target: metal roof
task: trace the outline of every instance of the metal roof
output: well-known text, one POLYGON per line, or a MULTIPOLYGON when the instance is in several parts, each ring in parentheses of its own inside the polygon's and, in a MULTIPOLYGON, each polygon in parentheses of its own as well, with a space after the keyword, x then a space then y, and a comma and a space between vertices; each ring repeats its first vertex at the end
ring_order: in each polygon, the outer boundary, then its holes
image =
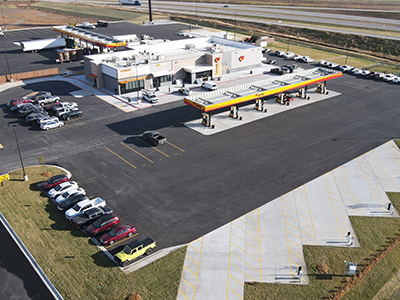
POLYGON ((81 39, 100 46, 108 48, 119 47, 126 46, 127 43, 109 36, 103 35, 86 29, 78 28, 74 26, 70 25, 63 26, 55 26, 51 29, 67 35, 81 39))
POLYGON ((266 79, 237 86, 185 97, 183 102, 205 112, 211 111, 222 108, 269 96, 279 93, 296 89, 313 84, 342 76, 342 72, 340 72, 320 67, 288 74, 277 77, 271 77, 266 79))

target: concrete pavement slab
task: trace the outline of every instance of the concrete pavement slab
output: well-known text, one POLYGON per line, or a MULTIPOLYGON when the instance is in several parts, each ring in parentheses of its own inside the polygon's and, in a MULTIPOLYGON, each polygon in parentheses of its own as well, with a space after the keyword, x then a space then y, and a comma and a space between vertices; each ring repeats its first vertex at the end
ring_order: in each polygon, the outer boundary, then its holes
POLYGON ((307 270, 303 254, 303 245, 315 245, 353 247, 360 247, 349 219, 348 215, 398 217, 398 213, 394 210, 389 211, 385 208, 390 201, 386 195, 386 189, 397 191, 399 189, 400 151, 392 140, 363 155, 317 178, 223 226, 189 244, 185 260, 177 299, 243 299, 245 282, 259 282, 297 284, 308 284, 307 270), (302 267, 302 276, 298 274, 299 267, 302 267))

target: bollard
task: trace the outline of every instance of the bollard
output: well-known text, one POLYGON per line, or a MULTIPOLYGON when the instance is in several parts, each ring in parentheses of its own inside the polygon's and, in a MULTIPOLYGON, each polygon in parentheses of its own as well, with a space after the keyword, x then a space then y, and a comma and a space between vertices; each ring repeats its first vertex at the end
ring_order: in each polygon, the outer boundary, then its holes
POLYGON ((350 232, 348 232, 346 236, 346 245, 348 246, 352 246, 353 242, 353 238, 350 232))
POLYGON ((297 275, 300 282, 302 279, 302 275, 303 273, 301 265, 300 267, 299 265, 297 275))

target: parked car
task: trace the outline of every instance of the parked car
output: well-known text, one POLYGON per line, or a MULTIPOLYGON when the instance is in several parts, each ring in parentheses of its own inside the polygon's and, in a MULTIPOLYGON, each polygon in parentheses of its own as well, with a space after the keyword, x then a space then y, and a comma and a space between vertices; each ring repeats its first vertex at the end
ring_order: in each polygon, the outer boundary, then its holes
POLYGON ((274 65, 272 64, 276 64, 276 60, 272 59, 269 59, 265 61, 262 61, 267 64, 274 65))
POLYGON ((52 121, 59 121, 58 117, 54 116, 55 117, 50 117, 49 115, 45 115, 47 116, 37 118, 37 122, 39 125, 52 121))
POLYGON ((36 100, 41 97, 43 96, 50 95, 51 95, 51 92, 47 91, 38 91, 40 92, 35 92, 35 94, 31 96, 27 97, 28 98, 29 98, 35 101, 36 100))
POLYGON ((284 74, 291 73, 291 70, 287 67, 281 67, 281 71, 283 75, 284 74))
POLYGON ((54 121, 49 121, 40 125, 40 128, 43 130, 48 130, 64 126, 64 123, 62 121, 52 120, 54 121))
POLYGON ((61 108, 67 108, 71 109, 79 107, 77 106, 79 105, 75 102, 59 102, 55 103, 52 107, 52 110, 55 111, 56 111, 61 108))
POLYGON ((400 77, 398 76, 394 76, 393 81, 392 82, 396 84, 399 84, 400 82, 400 77))
POLYGON ((131 236, 136 233, 136 229, 133 225, 129 224, 130 225, 119 225, 116 227, 110 230, 109 232, 102 235, 99 240, 101 244, 105 246, 107 245, 111 245, 120 240, 131 236))
POLYGON ((78 188, 78 184, 74 181, 66 181, 68 182, 63 182, 53 188, 49 190, 48 195, 51 198, 55 198, 57 197, 64 192, 69 189, 73 189, 78 188))
POLYGON ((55 199, 55 203, 60 203, 64 201, 72 196, 78 195, 79 194, 86 195, 86 191, 82 188, 78 187, 80 188, 73 189, 69 189, 65 191, 65 192, 61 194, 55 199))
POLYGON ((296 61, 302 60, 303 56, 299 55, 295 55, 291 58, 296 61))
POLYGON ((40 188, 46 191, 47 191, 64 182, 68 182, 69 180, 68 176, 63 174, 59 175, 56 175, 45 181, 40 184, 40 188))
POLYGON ((72 207, 77 203, 84 200, 89 200, 89 199, 86 195, 82 194, 75 194, 68 198, 63 201, 62 201, 57 204, 57 208, 61 211, 63 211, 67 210, 72 207))
POLYGON ((180 88, 178 91, 179 94, 186 95, 190 95, 194 93, 188 88, 180 88))
POLYGON ((34 112, 26 116, 26 122, 32 122, 38 120, 38 118, 41 118, 48 117, 48 113, 44 111, 37 111, 35 112, 34 112))
POLYGON ((29 99, 20 98, 16 98, 11 100, 10 101, 7 105, 11 107, 9 108, 13 111, 17 109, 17 107, 19 107, 23 104, 29 103, 33 103, 33 100, 29 99))
POLYGON ((383 81, 388 82, 392 82, 394 78, 395 75, 391 74, 387 74, 383 77, 383 81))
POLYGON ((25 117, 30 114, 34 112, 36 112, 43 111, 42 107, 41 107, 37 105, 28 105, 30 106, 25 106, 21 109, 19 110, 19 114, 21 117, 25 117))
POLYGON ((155 146, 160 145, 158 144, 163 144, 167 142, 167 139, 158 132, 156 131, 145 131, 143 134, 143 138, 151 143, 155 146))
POLYGON ((284 57, 290 59, 296 55, 292 52, 289 51, 287 52, 282 56, 284 57))
POLYGON ((142 90, 142 98, 147 101, 151 103, 157 103, 159 101, 158 97, 157 97, 155 92, 153 91, 144 90, 143 92, 142 90))
POLYGON ((275 51, 274 54, 279 57, 283 57, 285 53, 286 52, 281 51, 277 50, 279 51, 275 51))
POLYGON ((55 110, 55 112, 56 116, 61 117, 65 114, 73 110, 80 110, 77 108, 72 108, 62 107, 55 110))
POLYGON ((26 95, 22 97, 18 98, 11 99, 9 104, 7 105, 10 106, 11 106, 13 102, 17 101, 26 100, 31 100, 31 102, 35 102, 34 101, 38 96, 43 95, 51 95, 51 93, 47 91, 40 91, 36 92, 33 92, 26 95))
POLYGON ((354 67, 347 65, 342 65, 344 66, 339 66, 339 70, 343 72, 344 73, 352 70, 354 67))
POLYGON ((109 214, 110 214, 114 211, 112 209, 106 206, 102 207, 98 207, 92 208, 85 210, 82 214, 75 216, 70 220, 72 225, 76 228, 82 228, 88 225, 89 225, 98 219, 102 216, 109 214))
POLYGON ((65 120, 69 120, 73 118, 78 118, 82 116, 83 112, 81 110, 77 109, 74 109, 70 111, 63 114, 62 117, 65 120))
POLYGON ((278 68, 272 68, 270 71, 270 73, 281 75, 285 74, 284 73, 280 67, 276 67, 278 68))
POLYGON ((303 56, 302 59, 303 62, 308 63, 313 63, 314 61, 314 59, 313 59, 308 56, 303 56))
POLYGON ((370 75, 368 74, 372 73, 368 70, 363 70, 359 75, 366 77, 370 75))
POLYGON ((60 97, 55 95, 41 95, 43 96, 39 96, 34 102, 42 106, 46 104, 48 104, 60 101, 60 97))
POLYGON ((87 227, 86 228, 86 233, 90 236, 94 236, 100 233, 111 229, 116 226, 120 224, 120 219, 114 214, 109 214, 101 217, 87 227))
POLYGON ((95 207, 102 207, 106 205, 106 201, 99 197, 97 197, 97 198, 85 200, 79 202, 75 204, 72 208, 68 209, 65 213, 66 218, 70 220, 73 217, 77 215, 81 214, 88 209, 95 207))
POLYGON ((56 102, 54 103, 53 103, 44 107, 45 110, 48 111, 55 111, 55 109, 53 108, 58 107, 60 107, 58 106, 62 103, 60 102, 56 102))
POLYGON ((375 80, 382 80, 385 75, 384 73, 376 73, 374 77, 375 80))
POLYGON ((262 50, 262 52, 263 54, 268 53, 272 53, 272 49, 266 48, 262 50))

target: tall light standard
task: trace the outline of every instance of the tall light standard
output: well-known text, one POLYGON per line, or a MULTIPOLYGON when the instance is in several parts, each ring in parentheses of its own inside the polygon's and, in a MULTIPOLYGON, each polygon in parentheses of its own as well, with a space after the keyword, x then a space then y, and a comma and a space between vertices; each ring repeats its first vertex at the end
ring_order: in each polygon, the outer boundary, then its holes
POLYGON ((237 12, 235 12, 235 17, 234 32, 234 41, 236 41, 236 34, 237 20, 237 12))
POLYGON ((4 34, 1 38, 4 51, 6 61, 9 77, 10 78, 6 80, 12 82, 13 82, 12 74, 11 73, 8 59, 6 50, 4 42, 4 36, 5 36, 4 34))
POLYGON ((26 174, 25 169, 23 163, 22 157, 18 140, 15 128, 17 125, 17 123, 11 123, 7 125, 13 127, 13 129, 17 146, 18 151, 20 159, 23 172, 24 175, 23 176, 24 181, 28 181, 28 176, 26 174))
POLYGON ((138 71, 139 57, 137 54, 135 57, 136 73, 136 81, 137 97, 137 101, 139 104, 140 96, 139 88, 138 71))

